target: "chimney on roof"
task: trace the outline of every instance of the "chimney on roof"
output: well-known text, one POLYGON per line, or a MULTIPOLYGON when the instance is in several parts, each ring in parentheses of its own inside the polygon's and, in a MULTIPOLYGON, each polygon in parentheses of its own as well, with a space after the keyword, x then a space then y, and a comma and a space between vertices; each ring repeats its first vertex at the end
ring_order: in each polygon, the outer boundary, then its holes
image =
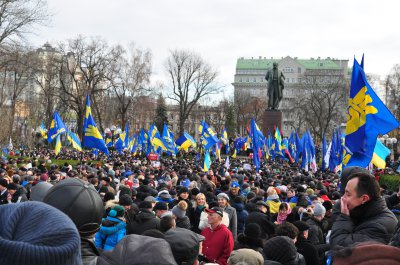
POLYGON ((262 56, 259 56, 259 59, 262 59, 262 56))
POLYGON ((264 61, 266 58, 267 57, 264 57, 264 61))
POLYGON ((252 56, 251 59, 254 59, 252 56))

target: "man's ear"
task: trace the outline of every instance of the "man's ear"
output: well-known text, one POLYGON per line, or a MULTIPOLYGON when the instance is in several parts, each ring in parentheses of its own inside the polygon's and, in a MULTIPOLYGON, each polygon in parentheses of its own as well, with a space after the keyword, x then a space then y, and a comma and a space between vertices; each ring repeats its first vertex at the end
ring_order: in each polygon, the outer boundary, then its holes
POLYGON ((366 202, 370 201, 371 198, 370 197, 368 194, 365 194, 361 196, 362 200, 362 204, 366 203, 366 202))

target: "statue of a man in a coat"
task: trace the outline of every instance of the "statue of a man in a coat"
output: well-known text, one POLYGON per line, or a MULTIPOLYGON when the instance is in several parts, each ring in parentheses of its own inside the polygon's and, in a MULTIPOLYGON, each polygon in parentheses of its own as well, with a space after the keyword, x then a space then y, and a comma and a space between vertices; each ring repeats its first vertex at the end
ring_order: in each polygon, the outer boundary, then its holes
POLYGON ((271 110, 277 110, 279 106, 280 101, 281 101, 283 96, 284 82, 285 78, 282 72, 283 71, 278 70, 278 63, 274 62, 273 64, 273 68, 268 70, 266 75, 265 78, 268 82, 268 87, 267 85, 268 93, 268 109, 271 110))

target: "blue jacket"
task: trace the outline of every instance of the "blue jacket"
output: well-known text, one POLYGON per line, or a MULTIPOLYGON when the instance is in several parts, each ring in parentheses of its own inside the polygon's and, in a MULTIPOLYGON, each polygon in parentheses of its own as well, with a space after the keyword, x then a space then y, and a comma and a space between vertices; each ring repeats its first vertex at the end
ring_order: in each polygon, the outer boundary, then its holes
POLYGON ((103 218, 102 224, 99 231, 95 234, 95 241, 96 247, 100 249, 104 249, 105 251, 112 250, 117 244, 126 234, 126 226, 125 222, 117 218, 108 216, 105 218, 103 218))
POLYGON ((237 233, 243 233, 245 225, 245 220, 246 220, 248 216, 248 212, 244 209, 244 204, 242 203, 235 203, 231 206, 234 207, 236 209, 237 215, 237 233))

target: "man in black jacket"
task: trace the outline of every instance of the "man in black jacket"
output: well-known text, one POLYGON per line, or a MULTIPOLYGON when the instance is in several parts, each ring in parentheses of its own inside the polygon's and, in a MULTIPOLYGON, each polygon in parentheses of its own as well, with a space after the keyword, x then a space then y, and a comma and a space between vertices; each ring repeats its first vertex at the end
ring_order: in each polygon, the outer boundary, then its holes
POLYGON ((132 222, 127 224, 127 234, 136 234, 140 235, 145 231, 151 229, 156 229, 160 230, 160 219, 158 219, 152 211, 152 203, 148 201, 143 201, 145 202, 140 203, 139 207, 140 211, 139 212, 135 217, 135 221, 132 222))
POLYGON ((333 225, 330 239, 330 243, 332 247, 336 245, 345 246, 349 246, 358 242, 375 241, 388 244, 395 230, 397 224, 397 220, 395 216, 387 207, 385 201, 380 195, 379 186, 374 177, 367 173, 360 172, 350 175, 347 182, 344 195, 341 199, 341 212, 333 225))
POLYGON ((268 205, 264 202, 259 200, 256 204, 256 208, 253 212, 249 213, 248 217, 246 218, 245 223, 246 225, 250 223, 255 223, 259 225, 262 231, 261 238, 264 240, 268 239, 271 235, 275 234, 275 226, 270 220, 270 218, 268 214, 268 205))

